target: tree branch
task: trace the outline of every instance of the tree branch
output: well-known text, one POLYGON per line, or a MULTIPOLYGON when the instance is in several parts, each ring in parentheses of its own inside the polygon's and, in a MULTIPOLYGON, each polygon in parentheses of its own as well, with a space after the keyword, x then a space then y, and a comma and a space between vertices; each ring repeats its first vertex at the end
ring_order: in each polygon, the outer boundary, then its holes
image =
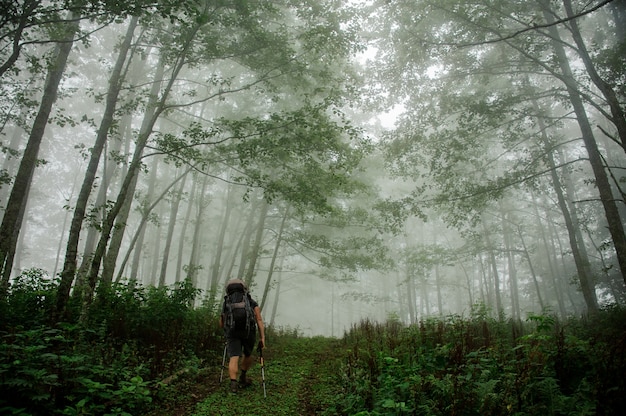
POLYGON ((535 30, 547 28, 571 21, 591 13, 601 8, 615 0, 603 0, 595 6, 587 10, 581 12, 575 15, 559 19, 549 23, 541 24, 533 24, 530 26, 519 30, 508 35, 479 42, 463 44, 459 45, 455 45, 459 47, 470 47, 501 42, 512 39, 524 33, 535 30))

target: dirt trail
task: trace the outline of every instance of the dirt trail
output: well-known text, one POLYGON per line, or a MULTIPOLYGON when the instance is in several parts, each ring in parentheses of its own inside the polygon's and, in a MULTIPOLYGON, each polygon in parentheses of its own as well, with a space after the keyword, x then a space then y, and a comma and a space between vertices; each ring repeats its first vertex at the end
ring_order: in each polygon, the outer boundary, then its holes
POLYGON ((268 343, 268 348, 264 351, 265 363, 265 375, 267 398, 263 394, 261 370, 258 361, 248 373, 253 382, 252 386, 240 391, 236 396, 228 392, 228 376, 219 384, 220 370, 219 365, 206 369, 191 380, 181 378, 177 387, 178 396, 171 407, 162 409, 147 416, 195 416, 240 415, 248 416, 283 415, 287 416, 332 415, 329 411, 339 387, 336 374, 340 358, 337 353, 337 340, 322 338, 279 338, 274 344, 268 343))

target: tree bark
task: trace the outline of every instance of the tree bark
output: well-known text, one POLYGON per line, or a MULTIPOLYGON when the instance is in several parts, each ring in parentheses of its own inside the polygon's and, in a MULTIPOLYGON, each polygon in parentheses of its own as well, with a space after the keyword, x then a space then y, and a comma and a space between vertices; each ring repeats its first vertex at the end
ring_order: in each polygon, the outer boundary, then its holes
POLYGON ((539 231, 539 236, 541 239, 544 249, 544 255, 548 263, 548 266, 553 284, 554 293, 554 297, 557 301, 557 304, 559 308, 559 316, 564 319, 565 319, 567 315, 564 304, 562 291, 560 291, 559 282, 560 278, 557 274, 553 259, 554 247, 549 243, 545 232, 545 228, 541 220, 541 217, 535 195, 531 191, 533 211, 536 219, 536 226, 539 231))
POLYGON ((88 285, 83 304, 83 309, 81 315, 81 320, 86 318, 86 312, 93 298, 94 291, 98 280, 98 275, 110 236, 119 215, 127 199, 132 198, 143 157, 143 152, 156 122, 160 115, 165 110, 165 102, 184 63, 184 57, 189 44, 181 53, 181 58, 173 69, 167 85, 158 100, 157 98, 164 72, 164 64, 162 55, 157 66, 154 83, 151 92, 147 112, 138 137, 132 159, 128 167, 128 171, 121 186, 116 200, 103 222, 101 237, 92 259, 87 279, 88 285))
MULTIPOLYGON (((153 202, 150 207, 148 205, 153 198, 156 181, 159 162, 159 158, 155 157, 153 160, 148 181, 148 189, 142 203, 140 203, 141 221, 135 233, 135 237, 133 239, 133 243, 128 249, 127 255, 119 268, 119 275, 121 275, 125 266, 129 254, 133 251, 133 260, 131 264, 129 279, 140 281, 138 278, 138 271, 140 266, 146 230, 146 224, 150 214, 154 210, 155 206, 153 202)), ((161 197, 164 197, 163 193, 161 197)))
POLYGON ((500 200, 499 205, 502 227, 503 240, 507 256, 509 282, 511 297, 511 317, 515 320, 519 320, 521 316, 521 312, 519 298, 519 292, 517 274, 517 269, 515 259, 515 253, 511 238, 512 233, 509 222, 511 221, 509 213, 507 213, 502 202, 500 200))
MULTIPOLYGON (((122 277, 124 269, 129 259, 130 255, 141 240, 141 236, 145 230, 145 226, 152 212, 156 207, 165 197, 171 188, 182 179, 186 177, 191 168, 188 168, 183 174, 179 176, 166 187, 161 193, 150 205, 146 207, 144 211, 137 229, 132 239, 131 239, 127 253, 121 264, 116 278, 116 282, 120 281, 122 277)), ((130 277, 131 280, 138 280, 138 276, 139 260, 137 260, 137 269, 135 269, 135 265, 131 268, 135 271, 132 271, 130 277)))
POLYGON ((621 104, 612 86, 602 79, 598 72, 588 51, 579 29, 577 21, 574 17, 574 13, 572 7, 571 0, 562 0, 568 17, 570 19, 569 24, 572 36, 577 47, 577 51, 581 59, 590 78, 603 95, 609 107, 612 116, 610 120, 616 127, 622 148, 626 153, 626 117, 621 104))
POLYGON ((261 310, 264 307, 269 291, 276 261, 279 253, 282 241, 282 237, 284 232, 286 221, 288 217, 290 212, 289 205, 285 209, 278 233, 276 237, 273 253, 268 272, 267 280, 266 280, 261 301, 261 310))
POLYGON ((91 151, 90 158, 81 188, 79 192, 70 226, 63 269, 61 273, 59 286, 57 290, 56 311, 57 317, 63 316, 72 284, 76 275, 78 246, 82 225, 85 217, 86 209, 96 176, 102 153, 109 136, 109 131, 112 125, 123 78, 122 72, 131 44, 134 32, 138 21, 138 17, 132 17, 124 39, 120 47, 117 59, 110 76, 105 107, 94 145, 91 151))
POLYGON ((284 254, 281 258, 281 262, 278 273, 277 278, 277 284, 276 288, 274 292, 274 297, 272 305, 272 308, 269 321, 269 326, 273 326, 274 324, 277 313, 279 301, 281 285, 282 282, 283 268, 282 268, 285 257, 284 254))
MULTIPOLYGON (((17 156, 13 156, 7 153, 0 169, 0 173, 9 175, 13 172, 16 171, 19 166, 17 156)), ((24 130, 19 126, 15 126, 12 132, 10 141, 7 147, 16 152, 23 140, 23 134, 24 130)), ((0 206, 5 206, 9 193, 6 185, 2 184, 0 187, 0 206)), ((4 211, 0 212, 0 224, 3 217, 4 211)), ((0 133, 5 129, 1 128, 0 133)))
MULTIPOLYGON (((162 240, 161 236, 162 232, 162 223, 159 221, 154 231, 154 237, 152 240, 153 247, 152 254, 152 261, 149 270, 149 283, 151 287, 156 287, 158 279, 158 275, 157 271, 159 268, 159 254, 161 250, 161 244, 162 240)), ((160 208, 162 207, 156 204, 155 208, 160 208)))
MULTIPOLYGON (((536 117, 541 133, 542 146, 546 152, 545 160, 550 170, 550 177, 552 182, 552 186, 557 196, 557 202, 564 219, 568 235, 570 246, 578 274, 578 277, 587 308, 591 313, 595 313, 598 308, 589 260, 584 249, 584 241, 579 231, 578 226, 572 219, 576 214, 575 207, 568 207, 563 191, 563 187, 557 171, 556 165, 547 134, 547 127, 541 117, 536 117)), ((537 102, 533 100, 533 107, 538 114, 540 114, 540 109, 537 102)), ((567 175, 565 169, 563 174, 567 175)))
POLYGON ((20 15, 15 29, 11 30, 12 38, 12 47, 11 52, 6 60, 0 67, 0 79, 5 72, 13 66, 18 59, 20 55, 23 43, 22 42, 22 36, 24 31, 30 24, 33 13, 40 5, 42 1, 40 0, 27 0, 22 2, 23 11, 20 15))
POLYGON ((217 297, 220 270, 226 237, 226 232, 229 225, 233 207, 233 185, 229 185, 227 188, 224 206, 224 212, 221 220, 217 238, 215 244, 215 250, 210 271, 209 280, 207 287, 209 294, 208 306, 212 306, 217 297))
POLYGON ((44 90, 39 109, 34 121, 28 140, 5 210, 0 230, 0 297, 8 287, 16 245, 23 217, 20 213, 26 205, 28 198, 28 192, 37 163, 39 150, 53 105, 56 100, 59 87, 73 44, 73 38, 79 27, 78 19, 73 14, 70 18, 72 22, 64 25, 64 34, 62 40, 55 48, 54 60, 48 70, 45 83, 44 90))
POLYGON ((259 201, 255 199, 250 206, 250 210, 244 230, 241 237, 241 245, 240 261, 237 276, 238 279, 244 280, 246 273, 246 267, 248 258, 252 235, 254 231, 254 227, 253 227, 255 216, 256 211, 259 201))
POLYGON ((183 176, 179 189, 171 202, 170 213, 167 233, 165 241, 165 246, 163 252, 163 257, 160 270, 158 283, 158 287, 162 287, 165 286, 169 258, 178 212, 183 192, 189 172, 188 170, 183 176))
POLYGON ((496 304, 496 309, 497 315, 500 320, 504 319, 504 314, 501 296, 500 282, 499 275, 497 267, 497 261, 494 253, 495 249, 492 245, 491 240, 488 230, 483 220, 482 224, 483 232, 488 251, 489 261, 491 267, 492 273, 494 280, 494 284, 493 286, 496 304))
POLYGON ((416 307, 416 303, 415 296, 416 296, 413 278, 410 271, 410 266, 407 265, 406 270, 406 290, 410 324, 415 324, 417 321, 416 307))
POLYGON ((197 173, 192 176, 192 182, 191 189, 189 193, 189 198, 186 212, 180 234, 178 249, 177 263, 176 268, 175 279, 175 283, 180 282, 183 269, 183 254, 185 246, 185 240, 187 232, 188 225, 191 220, 192 211, 194 199, 196 194, 197 180, 197 173))
POLYGON ((517 228, 521 244, 522 244, 523 254, 527 261, 529 268, 530 273, 535 287, 535 289, 541 310, 544 311, 545 309, 545 304, 542 297, 542 292, 533 264, 531 257, 524 239, 523 232, 519 225, 517 228))
POLYGON ((254 242, 251 250, 245 278, 245 281, 248 287, 251 287, 253 282, 259 255, 261 248, 264 231, 269 205, 265 199, 261 199, 261 208, 256 230, 254 242))
MULTIPOLYGON (((569 62, 556 28, 552 25, 549 29, 552 39, 552 43, 563 78, 576 118, 595 178, 595 183, 598 190, 608 224, 609 229, 617 255, 617 259, 624 282, 626 283, 626 237, 620 215, 600 153, 581 97, 577 89, 569 62)), ((544 15, 548 23, 553 22, 552 15, 544 10, 544 15)))
POLYGON ((208 176, 202 176, 202 183, 197 198, 197 209, 196 218, 192 240, 192 249, 187 266, 187 274, 186 279, 190 280, 194 288, 198 288, 198 272, 201 266, 199 260, 200 246, 202 234, 202 223, 207 202, 205 201, 206 193, 206 189, 208 182, 208 176))

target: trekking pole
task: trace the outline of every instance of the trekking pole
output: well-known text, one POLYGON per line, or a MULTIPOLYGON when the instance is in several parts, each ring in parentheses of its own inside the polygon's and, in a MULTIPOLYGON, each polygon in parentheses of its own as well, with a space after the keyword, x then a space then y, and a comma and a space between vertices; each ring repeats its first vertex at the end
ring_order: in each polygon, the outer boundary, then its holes
POLYGON ((263 385, 264 397, 265 399, 267 397, 265 380, 264 365, 264 360, 262 352, 263 348, 263 344, 260 340, 257 347, 257 351, 259 355, 259 358, 261 367, 262 381, 263 385))
POLYGON ((221 368, 221 372, 219 381, 220 385, 223 379, 223 375, 226 361, 227 343, 225 343, 224 346, 223 359, 221 368))

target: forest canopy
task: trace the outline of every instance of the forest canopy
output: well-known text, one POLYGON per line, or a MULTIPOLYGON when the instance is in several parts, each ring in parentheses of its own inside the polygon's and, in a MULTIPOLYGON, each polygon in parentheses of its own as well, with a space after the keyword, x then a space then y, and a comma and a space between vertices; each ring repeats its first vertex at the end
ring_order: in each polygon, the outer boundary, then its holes
POLYGON ((425 317, 468 313, 479 303, 495 316, 519 319, 548 310, 563 318, 596 313, 605 305, 624 305, 626 293, 625 177, 626 4, 624 0, 582 2, 574 0, 507 2, 441 0, 344 2, 338 1, 52 1, 3 1, 0 29, 0 203, 0 295, 6 300, 19 287, 20 276, 40 275, 53 285, 54 300, 47 305, 51 322, 86 321, 96 300, 117 284, 168 289, 187 282, 194 291, 193 305, 218 306, 226 279, 243 278, 257 295, 269 325, 299 327, 306 334, 337 335, 362 318, 413 323, 425 317))

